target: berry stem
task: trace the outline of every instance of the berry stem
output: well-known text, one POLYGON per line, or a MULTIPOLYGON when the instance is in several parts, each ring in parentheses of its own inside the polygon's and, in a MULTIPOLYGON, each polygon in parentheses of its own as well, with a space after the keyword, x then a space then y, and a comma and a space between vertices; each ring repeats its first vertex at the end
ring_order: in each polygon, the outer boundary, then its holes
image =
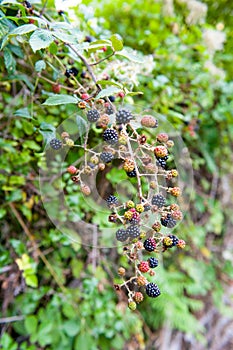
POLYGON ((101 59, 100 60, 90 64, 90 66, 98 65, 100 63, 108 59, 114 55, 115 53, 115 51, 112 52, 112 53, 105 57, 101 59))

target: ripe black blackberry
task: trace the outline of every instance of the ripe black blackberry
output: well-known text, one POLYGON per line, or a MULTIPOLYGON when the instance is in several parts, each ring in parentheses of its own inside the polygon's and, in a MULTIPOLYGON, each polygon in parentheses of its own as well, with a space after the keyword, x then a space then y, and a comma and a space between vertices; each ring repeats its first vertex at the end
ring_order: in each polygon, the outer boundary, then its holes
POLYGON ((62 141, 56 138, 55 138, 51 140, 50 143, 51 148, 55 149, 53 150, 58 150, 62 148, 62 141))
POLYGON ((113 195, 109 195, 106 200, 106 201, 108 205, 108 206, 117 205, 118 204, 118 200, 117 197, 116 197, 113 195))
POLYGON ((87 118, 89 122, 95 122, 100 118, 100 114, 99 114, 98 110, 94 109, 90 110, 87 113, 87 118))
POLYGON ((151 257, 147 260, 150 268, 154 268, 158 266, 158 259, 154 258, 155 257, 151 257))
POLYGON ((178 244, 179 240, 177 236, 173 235, 168 235, 168 237, 172 239, 172 243, 171 247, 174 246, 176 246, 178 244))
POLYGON ((134 224, 133 224, 129 226, 128 225, 127 231, 126 229, 127 234, 131 239, 138 238, 140 235, 140 230, 138 226, 134 224))
POLYGON ((100 154, 100 158, 104 163, 108 163, 111 162, 114 158, 113 154, 110 152, 103 152, 100 154))
POLYGON ((160 194, 157 194, 153 196, 152 199, 152 205, 156 205, 159 208, 163 207, 165 205, 166 201, 165 197, 164 196, 160 194))
POLYGON ((112 106, 110 105, 109 104, 106 108, 105 112, 107 112, 105 113, 109 115, 114 114, 114 110, 112 106))
POLYGON ((145 212, 150 210, 151 208, 152 207, 148 204, 145 204, 144 206, 144 210, 145 212))
POLYGON ((146 286, 146 293, 149 297, 153 297, 154 298, 158 297, 161 293, 158 286, 156 284, 152 283, 148 283, 146 286))
POLYGON ((129 172, 126 172, 127 176, 130 177, 136 177, 137 176, 136 171, 135 169, 129 172))
POLYGON ((169 228, 173 228, 176 224, 176 220, 171 217, 171 214, 167 214, 167 217, 165 218, 161 218, 161 220, 160 220, 162 225, 169 228))
POLYGON ((77 76, 79 72, 78 69, 77 69, 74 67, 73 67, 69 69, 69 73, 74 76, 77 76))
POLYGON ((168 158, 168 156, 166 156, 162 158, 157 158, 157 163, 156 161, 157 166, 159 166, 164 169, 166 168, 166 162, 168 158))
POLYGON ((130 121, 133 117, 133 116, 130 111, 123 109, 121 110, 119 110, 116 114, 116 123, 119 124, 126 124, 130 122, 130 121))
POLYGON ((113 145, 114 144, 118 142, 118 135, 116 131, 117 130, 111 129, 106 129, 103 134, 103 139, 108 143, 113 145))
POLYGON ((114 102, 115 100, 115 96, 110 96, 108 97, 111 102, 114 102))
POLYGON ((123 242, 127 240, 128 236, 128 235, 126 231, 127 230, 121 229, 119 229, 116 233, 116 239, 121 242, 123 242))
POLYGON ((144 245, 145 250, 149 251, 150 252, 154 251, 156 247, 156 243, 154 239, 153 238, 149 238, 145 240, 143 245, 144 245))

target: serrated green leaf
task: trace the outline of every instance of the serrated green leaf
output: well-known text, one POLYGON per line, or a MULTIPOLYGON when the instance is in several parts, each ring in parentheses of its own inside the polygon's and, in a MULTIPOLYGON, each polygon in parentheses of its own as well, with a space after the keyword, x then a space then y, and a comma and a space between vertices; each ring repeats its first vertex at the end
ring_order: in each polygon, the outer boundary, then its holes
POLYGON ((38 27, 33 24, 25 24, 21 26, 14 29, 8 34, 9 36, 22 35, 29 33, 36 30, 37 28, 38 27))
POLYGON ((42 104, 45 105, 53 105, 70 104, 76 104, 81 100, 76 97, 68 95, 56 94, 58 95, 51 96, 42 104))
POLYGON ((97 99, 100 98, 101 98, 113 95, 123 90, 115 86, 111 86, 113 87, 109 87, 105 89, 104 89, 101 91, 99 93, 96 97, 97 99))
POLYGON ((5 22, 1 21, 0 22, 0 39, 4 37, 9 31, 9 27, 8 26, 5 22))
POLYGON ((98 40, 96 41, 95 41, 89 44, 89 48, 92 49, 96 49, 101 48, 105 46, 112 46, 112 42, 109 40, 98 40))
POLYGON ((6 49, 5 47, 3 51, 4 53, 4 60, 5 66, 7 70, 7 71, 9 74, 13 74, 15 71, 16 66, 16 62, 10 50, 6 47, 6 49))
POLYGON ((41 49, 46 48, 50 45, 53 41, 54 40, 52 35, 51 32, 48 31, 43 29, 38 29, 32 34, 29 40, 29 43, 33 51, 35 52, 41 49))
POLYGON ((128 59, 133 62, 140 63, 144 63, 144 59, 136 53, 135 52, 135 51, 129 48, 125 48, 119 52, 116 52, 116 55, 119 55, 124 57, 128 59))
POLYGON ((36 275, 32 274, 33 275, 29 275, 25 276, 25 281, 27 285, 33 288, 37 288, 38 286, 38 280, 36 275))
POLYGON ((115 51, 121 51, 123 48, 123 41, 120 35, 119 34, 115 34, 111 36, 110 39, 112 43, 112 45, 115 51))
POLYGON ((42 70, 46 68, 46 64, 44 60, 40 60, 36 62, 35 65, 35 71, 40 73, 42 70))

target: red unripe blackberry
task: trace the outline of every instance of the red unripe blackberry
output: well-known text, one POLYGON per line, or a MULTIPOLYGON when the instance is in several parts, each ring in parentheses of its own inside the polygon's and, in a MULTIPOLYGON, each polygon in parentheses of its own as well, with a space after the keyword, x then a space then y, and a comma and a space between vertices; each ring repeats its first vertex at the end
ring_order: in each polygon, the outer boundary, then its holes
POLYGON ((148 262, 146 261, 141 261, 139 265, 138 266, 139 272, 140 270, 143 274, 144 273, 148 272, 150 268, 148 262))
POLYGON ((140 214, 138 212, 134 212, 131 219, 130 218, 130 223, 134 224, 138 224, 140 221, 140 214))
POLYGON ((187 243, 183 240, 179 240, 177 244, 177 247, 183 249, 185 248, 186 244, 187 243))
POLYGON ((127 231, 123 229, 119 229, 118 231, 117 229, 116 235, 116 239, 121 242, 123 242, 127 240, 128 236, 127 232, 125 232, 127 231))
POLYGON ((133 297, 137 304, 138 303, 139 303, 143 301, 144 297, 142 293, 140 292, 135 292, 134 297, 133 297))
POLYGON ((151 257, 147 260, 150 268, 154 268, 158 266, 158 259, 154 258, 155 257, 151 257))
POLYGON ((52 87, 52 91, 55 93, 59 93, 61 89, 61 88, 60 84, 53 84, 52 87))
POLYGON ((130 122, 130 121, 133 117, 133 116, 130 111, 123 109, 121 110, 119 110, 116 114, 116 123, 119 124, 126 124, 130 122))
POLYGON ((50 143, 51 148, 55 149, 53 150, 58 150, 62 148, 62 141, 58 140, 60 139, 55 138, 51 140, 50 143))
POLYGON ((90 96, 88 95, 90 94, 84 93, 81 95, 81 99, 85 100, 89 99, 90 96))
POLYGON ((81 191, 84 195, 89 196, 91 193, 91 191, 89 187, 90 186, 84 185, 81 186, 81 191))
POLYGON ((125 96, 126 95, 122 92, 119 92, 118 95, 120 98, 124 98, 125 96))
POLYGON ((142 286, 146 285, 147 281, 147 280, 144 276, 140 276, 136 279, 138 280, 136 281, 138 286, 142 286))
POLYGON ((103 152, 100 154, 100 158, 104 163, 108 163, 111 162, 114 158, 113 154, 110 152, 103 152))
POLYGON ((160 142, 167 142, 169 138, 167 134, 165 133, 161 133, 157 135, 157 140, 160 142))
POLYGON ((167 148, 165 146, 159 145, 161 146, 156 146, 154 150, 154 153, 156 157, 161 158, 166 157, 168 154, 167 148))
POLYGON ((157 194, 153 196, 152 199, 152 205, 156 205, 159 208, 163 207, 165 205, 166 201, 165 197, 161 194, 157 194))
POLYGON ((87 118, 89 122, 95 122, 100 118, 100 114, 99 113, 96 109, 91 109, 93 110, 89 110, 87 113, 87 118))
POLYGON ((105 52, 107 51, 107 47, 102 47, 102 51, 105 52))
POLYGON ((118 142, 118 136, 117 132, 113 129, 106 129, 103 134, 103 139, 108 143, 113 145, 114 144, 118 142))
POLYGON ((152 283, 148 283, 146 286, 146 294, 150 297, 154 297, 152 298, 158 297, 161 293, 158 286, 156 284, 152 283))
POLYGON ((129 237, 132 239, 138 238, 140 235, 140 230, 138 226, 134 224, 133 224, 129 226, 128 227, 126 231, 129 237))
POLYGON ((175 197, 177 197, 181 195, 181 189, 178 187, 172 187, 174 188, 170 188, 169 187, 168 192, 175 197))
POLYGON ((145 250, 146 250, 150 252, 154 251, 156 247, 156 243, 154 239, 153 238, 149 238, 144 241, 144 246, 145 250))
POLYGON ((145 127, 151 128, 155 128, 158 127, 158 122, 153 116, 149 115, 144 115, 141 120, 141 125, 145 127))
POLYGON ((71 174, 72 175, 76 174, 78 171, 78 169, 74 166, 72 165, 67 168, 67 172, 71 174))

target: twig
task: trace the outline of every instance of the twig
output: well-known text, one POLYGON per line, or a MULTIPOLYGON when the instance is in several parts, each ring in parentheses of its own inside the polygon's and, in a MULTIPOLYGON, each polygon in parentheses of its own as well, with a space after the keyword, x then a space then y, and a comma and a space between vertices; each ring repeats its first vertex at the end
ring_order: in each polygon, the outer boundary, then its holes
POLYGON ((1 318, 0 320, 0 324, 9 323, 23 320, 23 319, 26 317, 22 315, 20 316, 16 316, 1 318))
POLYGON ((112 53, 105 57, 101 59, 100 60, 90 64, 88 65, 92 66, 97 65, 102 62, 108 59, 114 55, 115 53, 115 51, 112 52, 112 53))

